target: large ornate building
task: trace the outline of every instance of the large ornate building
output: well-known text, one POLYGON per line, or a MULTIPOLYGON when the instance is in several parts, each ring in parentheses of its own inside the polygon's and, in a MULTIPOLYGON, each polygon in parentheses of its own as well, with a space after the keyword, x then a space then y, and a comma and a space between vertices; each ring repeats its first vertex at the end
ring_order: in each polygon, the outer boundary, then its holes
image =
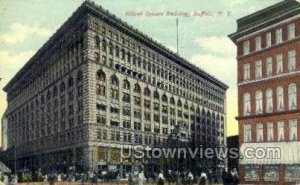
MULTIPOLYGON (((89 1, 85 1, 62 26, 27 63, 4 88, 7 93, 8 107, 6 112, 7 126, 7 144, 10 149, 15 148, 18 168, 32 168, 63 167, 75 165, 94 170, 99 169, 129 171, 132 163, 147 163, 147 161, 120 158, 120 147, 126 145, 163 146, 170 135, 176 131, 180 141, 190 141, 196 146, 202 145, 220 147, 225 147, 226 143, 226 92, 227 86, 212 76, 195 66, 105 10, 89 1)), ((210 160, 207 165, 211 168, 224 165, 224 161, 210 160)))
POLYGON ((241 154, 240 167, 240 175, 242 183, 258 184, 293 184, 300 179, 300 129, 299 125, 300 117, 300 100, 299 96, 300 78, 299 46, 300 32, 300 5, 298 1, 292 0, 286 0, 237 20, 238 27, 236 32, 229 36, 237 46, 238 74, 238 90, 239 110, 237 119, 239 123, 239 130, 240 136, 239 141, 241 154))

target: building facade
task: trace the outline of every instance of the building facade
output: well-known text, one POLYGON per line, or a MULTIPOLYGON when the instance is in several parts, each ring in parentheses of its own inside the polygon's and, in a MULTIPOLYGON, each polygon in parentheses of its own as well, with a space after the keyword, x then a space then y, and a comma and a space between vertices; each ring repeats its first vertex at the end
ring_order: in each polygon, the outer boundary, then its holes
MULTIPOLYGON (((238 154, 239 144, 239 136, 237 135, 233 136, 231 136, 227 137, 227 145, 228 151, 237 151, 237 155, 238 154)), ((229 155, 228 154, 227 159, 228 163, 227 161, 228 166, 227 164, 228 169, 229 173, 231 170, 237 169, 235 170, 239 171, 239 158, 237 156, 229 155)))
MULTIPOLYGON (((165 145, 169 136, 176 131, 179 141, 191 141, 196 145, 204 144, 208 146, 226 147, 226 111, 225 106, 227 86, 209 74, 193 65, 147 36, 100 7, 89 1, 85 1, 62 26, 14 77, 4 89, 7 93, 8 107, 6 112, 7 126, 8 148, 16 148, 17 164, 19 168, 41 168, 79 166, 85 169, 94 170, 114 170, 129 171, 133 163, 144 165, 152 162, 145 159, 122 159, 120 150, 122 146, 148 145, 152 147, 165 145)), ((224 161, 210 160, 207 165, 211 167, 224 165, 224 161)))
POLYGON ((239 133, 240 135, 239 142, 241 154, 240 167, 240 174, 242 183, 277 184, 288 184, 293 183, 300 178, 300 130, 299 126, 300 116, 299 99, 300 60, 299 56, 300 49, 299 45, 300 31, 300 5, 298 1, 290 0, 286 0, 237 20, 238 27, 236 32, 229 36, 237 46, 238 74, 238 115, 239 133))

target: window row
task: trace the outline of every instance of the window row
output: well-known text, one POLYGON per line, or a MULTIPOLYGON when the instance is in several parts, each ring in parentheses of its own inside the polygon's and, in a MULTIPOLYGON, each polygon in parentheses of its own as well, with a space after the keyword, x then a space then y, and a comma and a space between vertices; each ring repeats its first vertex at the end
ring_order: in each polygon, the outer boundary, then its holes
MULTIPOLYGON (((274 110, 279 111, 284 111, 286 103, 285 102, 284 88, 282 86, 278 86, 273 94, 273 89, 267 89, 265 93, 265 97, 264 99, 263 96, 263 92, 259 90, 260 91, 256 91, 255 96, 255 104, 251 99, 251 95, 248 93, 243 94, 243 116, 247 116, 251 115, 251 111, 252 111, 251 107, 254 103, 255 107, 255 114, 272 113, 274 110), (276 109, 274 109, 274 101, 276 104, 276 109), (265 103, 265 108, 263 108, 264 103, 265 103)), ((288 110, 293 110, 297 109, 297 88, 296 84, 290 84, 288 87, 288 110)))
POLYGON ((283 122, 285 121, 280 121, 276 123, 270 122, 269 122, 265 124, 261 123, 257 123, 256 126, 249 124, 245 124, 244 127, 244 142, 273 142, 277 141, 280 142, 287 141, 285 137, 288 137, 289 142, 290 141, 298 141, 299 138, 298 133, 298 123, 296 119, 292 120, 288 120, 290 121, 287 123, 283 122), (275 129, 276 127, 276 132, 277 138, 275 138, 275 129), (255 136, 257 140, 255 140, 251 137, 255 136), (288 132, 284 131, 288 129, 288 132), (255 135, 252 134, 255 133, 255 135), (286 136, 287 135, 284 134, 289 134, 286 136))
MULTIPOLYGON (((270 77, 274 75, 274 74, 279 75, 285 72, 284 69, 284 65, 283 56, 282 54, 278 54, 277 56, 276 54, 276 58, 275 65, 272 58, 273 57, 270 57, 266 58, 265 62, 265 66, 264 73, 263 72, 263 65, 261 60, 256 61, 255 64, 255 71, 254 69, 255 75, 255 79, 259 79, 265 77, 270 77)), ((287 65, 288 72, 292 72, 296 70, 296 51, 291 49, 288 53, 288 58, 287 62, 288 66, 287 65)), ((248 63, 243 65, 243 80, 246 81, 253 79, 251 76, 251 67, 250 63, 248 63)))
MULTIPOLYGON (((186 88, 190 90, 195 90, 196 85, 201 86, 208 86, 207 90, 216 92, 216 93, 221 96, 225 93, 220 88, 213 84, 210 84, 204 81, 192 73, 188 74, 188 71, 184 72, 184 70, 176 67, 171 67, 171 63, 169 69, 166 69, 166 66, 161 65, 164 61, 157 61, 157 64, 152 64, 139 56, 135 54, 125 50, 124 48, 122 49, 117 45, 114 46, 113 42, 108 41, 104 38, 101 40, 98 35, 95 38, 96 48, 98 49, 102 48, 103 52, 102 58, 100 59, 101 56, 99 52, 95 52, 95 60, 100 62, 106 65, 107 58, 109 58, 109 67, 113 66, 113 58, 106 55, 107 53, 111 55, 115 55, 116 57, 128 62, 133 66, 137 66, 137 68, 130 69, 130 70, 142 68, 156 77, 160 77, 170 81, 181 87, 186 88), (174 69, 174 71, 170 71, 174 69)), ((164 62, 167 64, 170 62, 164 62)))
MULTIPOLYGON (((265 35, 260 35, 256 37, 255 38, 254 43, 255 48, 251 46, 252 40, 247 40, 243 42, 243 55, 246 55, 250 53, 251 52, 259 51, 264 48, 268 48, 275 44, 279 44, 283 42, 283 29, 281 28, 277 28, 275 31, 275 32, 270 31, 264 34, 265 35), (274 37, 273 35, 274 33, 274 37)), ((287 25, 287 33, 286 40, 290 40, 295 38, 296 34, 295 36, 296 30, 295 23, 292 23, 287 25)))
MULTIPOLYGON (((279 181, 280 174, 280 167, 277 165, 273 165, 269 164, 271 165, 264 165, 262 170, 260 170, 260 166, 258 165, 245 165, 245 180, 248 181, 259 181, 260 179, 260 173, 258 172, 262 171, 263 173, 263 180, 266 181, 270 182, 271 181, 279 181)), ((296 164, 295 165, 291 164, 284 166, 284 180, 287 182, 291 182, 296 181, 299 179, 300 175, 300 165, 296 164)))

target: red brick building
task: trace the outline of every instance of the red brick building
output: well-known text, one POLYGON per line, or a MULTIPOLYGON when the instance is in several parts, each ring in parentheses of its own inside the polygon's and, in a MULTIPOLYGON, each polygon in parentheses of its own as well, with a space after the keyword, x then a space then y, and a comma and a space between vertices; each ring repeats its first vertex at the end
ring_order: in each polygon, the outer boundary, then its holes
POLYGON ((249 184, 293 184, 300 179, 300 71, 300 5, 298 1, 294 0, 286 0, 237 20, 237 31, 229 36, 237 46, 238 94, 238 105, 239 109, 237 118, 239 125, 240 167, 240 176, 242 183, 249 184))

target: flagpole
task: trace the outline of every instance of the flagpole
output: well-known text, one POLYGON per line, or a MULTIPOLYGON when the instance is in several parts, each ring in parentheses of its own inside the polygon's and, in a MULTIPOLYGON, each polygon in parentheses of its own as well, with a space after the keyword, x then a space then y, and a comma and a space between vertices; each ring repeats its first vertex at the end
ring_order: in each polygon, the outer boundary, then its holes
POLYGON ((176 24, 177 36, 176 35, 177 39, 177 54, 179 54, 179 50, 178 43, 179 45, 178 40, 178 18, 176 18, 176 24))

